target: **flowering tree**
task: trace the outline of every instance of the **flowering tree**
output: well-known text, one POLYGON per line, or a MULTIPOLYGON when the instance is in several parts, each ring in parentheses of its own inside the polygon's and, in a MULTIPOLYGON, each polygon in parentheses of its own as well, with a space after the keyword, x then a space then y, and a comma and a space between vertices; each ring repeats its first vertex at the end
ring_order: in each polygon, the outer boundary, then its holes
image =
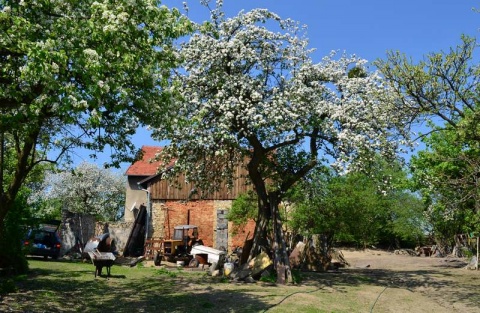
POLYGON ((49 200, 57 200, 62 205, 62 209, 77 213, 84 213, 97 216, 99 218, 106 221, 114 221, 118 219, 121 212, 124 208, 125 198, 125 188, 126 182, 123 175, 99 167, 93 164, 83 162, 77 166, 75 170, 49 174, 44 181, 42 197, 49 200))
POLYGON ((78 147, 99 151, 108 146, 112 151, 112 164, 116 165, 131 153, 134 147, 129 139, 141 122, 146 123, 153 114, 147 111, 152 108, 161 113, 157 106, 162 85, 168 77, 175 60, 170 47, 172 40, 191 30, 190 23, 176 10, 170 10, 160 4, 158 0, 117 1, 93 0, 54 1, 48 0, 0 0, 0 162, 0 229, 7 213, 11 209, 21 187, 34 167, 41 162, 57 162, 78 147), (15 154, 15 165, 8 181, 3 177, 3 155, 6 150, 15 154))
POLYGON ((393 137, 400 119, 378 75, 367 71, 365 61, 354 56, 343 55, 336 59, 334 53, 317 64, 312 63, 307 40, 301 37, 302 30, 292 20, 283 20, 267 10, 258 9, 226 19, 221 11, 221 1, 217 1, 220 9, 212 10, 212 21, 204 23, 179 50, 185 65, 172 86, 172 107, 166 120, 160 120, 154 133, 161 139, 171 139, 171 145, 162 151, 166 159, 173 157, 177 159, 175 168, 185 172, 189 180, 195 180, 199 189, 206 190, 213 188, 221 181, 233 182, 235 164, 246 162, 249 178, 258 196, 258 217, 251 257, 258 253, 265 240, 269 221, 273 222, 273 243, 267 249, 273 248, 279 281, 291 280, 290 268, 281 226, 278 205, 286 191, 320 162, 326 162, 329 154, 338 166, 355 163, 370 156, 371 151, 378 149, 389 154, 398 146, 393 137), (278 32, 268 30, 266 26, 278 28, 278 32))

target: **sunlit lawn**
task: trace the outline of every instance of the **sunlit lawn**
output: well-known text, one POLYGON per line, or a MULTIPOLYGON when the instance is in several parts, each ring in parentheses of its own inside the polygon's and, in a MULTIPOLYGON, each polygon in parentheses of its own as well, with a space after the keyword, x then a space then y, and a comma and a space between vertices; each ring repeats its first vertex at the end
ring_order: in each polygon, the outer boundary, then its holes
MULTIPOLYGON (((29 259, 31 272, 27 275, 16 278, 17 292, 6 295, 0 305, 0 311, 37 312, 165 312, 291 312, 293 306, 298 305, 305 312, 320 312, 317 303, 319 296, 331 293, 318 283, 314 283, 291 286, 276 286, 271 283, 260 282, 254 283, 232 283, 226 278, 209 276, 206 271, 193 271, 173 268, 136 266, 128 267, 114 265, 111 270, 111 277, 107 277, 105 268, 101 277, 94 278, 94 267, 91 263, 29 259), (304 299, 296 303, 291 300, 300 293, 304 293, 304 299), (311 303, 312 297, 318 299, 311 303)), ((330 294, 328 302, 335 302, 338 295, 333 298, 330 294)))
POLYGON ((16 277, 13 282, 16 290, 0 297, 0 312, 203 312, 267 312, 271 313, 286 312, 370 312, 375 305, 375 312, 424 312, 417 310, 426 304, 439 312, 448 312, 447 308, 464 304, 468 312, 478 312, 479 288, 478 272, 467 272, 462 269, 452 269, 433 268, 428 270, 408 269, 401 270, 363 269, 347 269, 333 273, 301 273, 302 280, 295 285, 279 286, 270 282, 236 283, 222 277, 211 277, 204 271, 172 268, 143 266, 129 267, 114 265, 111 270, 111 278, 104 275, 94 278, 94 266, 90 263, 36 259, 29 259, 30 271, 28 275, 16 277))

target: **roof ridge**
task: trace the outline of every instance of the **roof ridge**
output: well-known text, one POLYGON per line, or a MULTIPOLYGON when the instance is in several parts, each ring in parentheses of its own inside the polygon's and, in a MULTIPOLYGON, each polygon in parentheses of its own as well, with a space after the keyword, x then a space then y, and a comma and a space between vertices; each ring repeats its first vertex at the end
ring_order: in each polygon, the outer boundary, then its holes
POLYGON ((158 172, 158 168, 162 162, 161 160, 153 161, 157 153, 163 150, 163 146, 157 146, 143 145, 140 150, 143 152, 142 159, 137 160, 129 166, 125 174, 125 175, 130 176, 150 176, 155 174, 158 172))

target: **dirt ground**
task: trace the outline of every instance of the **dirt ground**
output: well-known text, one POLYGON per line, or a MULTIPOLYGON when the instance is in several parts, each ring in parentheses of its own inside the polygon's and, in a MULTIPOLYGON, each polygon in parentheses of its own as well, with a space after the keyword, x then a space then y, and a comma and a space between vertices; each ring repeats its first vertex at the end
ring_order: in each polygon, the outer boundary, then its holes
MULTIPOLYGON (((277 286, 275 293, 293 294, 293 297, 286 297, 281 300, 282 305, 277 306, 278 298, 272 298, 268 304, 272 306, 267 312, 290 312, 290 309, 308 312, 370 312, 421 313, 425 312, 446 313, 460 312, 465 313, 480 313, 480 271, 466 269, 468 262, 467 258, 414 256, 401 254, 396 254, 392 251, 376 250, 356 250, 344 248, 340 250, 350 266, 325 273, 319 273, 307 272, 302 283, 294 288, 277 286), (319 293, 310 294, 317 291, 311 287, 316 287, 319 293)), ((258 287, 249 287, 253 293, 265 287, 258 283, 258 287)), ((190 292, 195 293, 204 291, 193 288, 190 292)))
POLYGON ((379 286, 385 286, 380 289, 364 288, 365 297, 370 299, 377 294, 376 301, 372 307, 372 311, 381 312, 480 312, 480 271, 465 269, 468 260, 463 258, 443 257, 433 257, 402 255, 398 255, 391 252, 375 250, 358 251, 343 249, 342 253, 351 267, 340 270, 345 273, 360 274, 369 277, 379 286), (382 307, 381 311, 373 310, 374 306, 382 307), (416 307, 412 307, 410 303, 416 303, 416 307))

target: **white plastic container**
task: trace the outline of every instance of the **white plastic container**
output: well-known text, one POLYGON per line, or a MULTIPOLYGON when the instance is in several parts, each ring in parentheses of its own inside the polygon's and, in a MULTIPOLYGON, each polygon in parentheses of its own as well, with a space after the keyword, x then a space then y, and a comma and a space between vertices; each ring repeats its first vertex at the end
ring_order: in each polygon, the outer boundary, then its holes
POLYGON ((208 258, 207 262, 210 263, 219 262, 219 260, 223 259, 226 254, 226 252, 224 251, 205 246, 201 245, 196 245, 198 246, 193 246, 190 253, 194 258, 196 254, 207 254, 208 258))
POLYGON ((228 276, 227 277, 230 275, 234 268, 234 264, 232 263, 225 263, 224 266, 224 276, 228 276))

